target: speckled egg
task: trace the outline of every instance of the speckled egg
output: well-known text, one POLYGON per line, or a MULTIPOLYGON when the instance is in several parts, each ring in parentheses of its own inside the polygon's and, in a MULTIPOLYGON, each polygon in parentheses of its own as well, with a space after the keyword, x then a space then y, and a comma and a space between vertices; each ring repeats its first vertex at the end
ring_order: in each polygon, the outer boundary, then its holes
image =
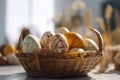
POLYGON ((54 35, 52 41, 50 43, 49 48, 51 52, 56 53, 64 53, 69 51, 69 46, 68 42, 66 38, 63 34, 59 33, 58 33, 54 35))
POLYGON ((38 38, 32 35, 27 35, 24 39, 22 45, 22 49, 23 53, 31 53, 35 52, 39 53, 41 50, 41 45, 38 39, 36 39, 38 38))
POLYGON ((45 32, 42 36, 40 41, 42 48, 48 51, 49 50, 49 46, 51 39, 52 41, 53 35, 50 31, 46 31, 48 32, 45 32))

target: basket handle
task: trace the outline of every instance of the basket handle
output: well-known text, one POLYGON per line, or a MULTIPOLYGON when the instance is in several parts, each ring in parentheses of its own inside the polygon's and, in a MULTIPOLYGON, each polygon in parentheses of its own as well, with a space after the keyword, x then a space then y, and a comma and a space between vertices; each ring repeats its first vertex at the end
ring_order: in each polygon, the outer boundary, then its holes
MULTIPOLYGON (((25 28, 23 28, 19 38, 18 45, 18 51, 21 52, 22 52, 22 44, 21 46, 22 42, 27 35, 31 33, 30 32, 29 29, 25 28)), ((41 67, 40 67, 38 58, 36 53, 38 52, 35 52, 35 57, 37 61, 38 66, 37 64, 38 70, 41 70, 41 67)))
POLYGON ((18 41, 18 48, 17 46, 18 51, 22 51, 22 45, 21 44, 26 35, 30 34, 30 33, 29 29, 25 28, 23 28, 18 41))
POLYGON ((102 36, 98 30, 94 28, 90 28, 90 30, 96 34, 98 39, 97 42, 98 40, 99 52, 102 52, 104 49, 104 44, 102 36))

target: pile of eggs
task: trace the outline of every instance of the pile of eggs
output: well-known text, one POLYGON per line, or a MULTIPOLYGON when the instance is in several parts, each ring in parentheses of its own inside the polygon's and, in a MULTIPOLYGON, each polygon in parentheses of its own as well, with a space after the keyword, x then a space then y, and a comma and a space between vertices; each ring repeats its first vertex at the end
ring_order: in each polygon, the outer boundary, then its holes
POLYGON ((88 38, 84 38, 79 34, 75 32, 70 32, 67 28, 63 27, 62 27, 58 29, 55 34, 53 34, 49 31, 45 32, 41 37, 41 39, 36 38, 34 35, 29 34, 23 39, 22 44, 22 52, 25 53, 38 53, 38 54, 42 52, 40 51, 43 51, 49 53, 57 54, 72 53, 70 54, 74 53, 76 54, 83 53, 87 50, 91 50, 98 51, 98 46, 93 40, 88 38))
POLYGON ((16 56, 15 57, 16 51, 17 51, 15 46, 11 44, 4 44, 6 45, 2 45, 0 48, 1 49, 0 52, 0 65, 9 65, 7 64, 12 65, 19 65, 20 63, 16 56))

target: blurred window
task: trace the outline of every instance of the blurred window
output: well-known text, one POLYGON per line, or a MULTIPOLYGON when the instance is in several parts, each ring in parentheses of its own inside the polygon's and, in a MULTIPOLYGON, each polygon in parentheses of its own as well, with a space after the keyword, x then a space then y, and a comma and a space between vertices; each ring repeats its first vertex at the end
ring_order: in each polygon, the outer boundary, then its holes
POLYGON ((54 29, 52 21, 52 19, 54 15, 54 0, 46 0, 48 1, 44 0, 7 0, 6 3, 6 35, 10 43, 14 44, 17 43, 18 38, 20 33, 20 29, 21 31, 22 27, 27 26, 31 26, 28 28, 32 28, 32 32, 35 32, 35 34, 41 34, 48 30, 53 31, 54 29), (35 27, 30 27, 33 26, 35 27))

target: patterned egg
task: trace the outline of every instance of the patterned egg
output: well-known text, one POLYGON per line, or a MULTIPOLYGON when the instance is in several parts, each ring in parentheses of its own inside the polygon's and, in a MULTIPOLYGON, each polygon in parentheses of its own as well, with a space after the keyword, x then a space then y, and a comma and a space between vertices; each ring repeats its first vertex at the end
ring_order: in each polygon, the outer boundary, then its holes
POLYGON ((68 41, 70 49, 75 48, 84 48, 84 47, 85 43, 84 45, 84 40, 82 36, 79 34, 75 32, 66 32, 68 33, 64 34, 68 41))
POLYGON ((88 38, 84 38, 85 42, 85 50, 94 50, 98 51, 99 49, 97 45, 93 40, 88 38))
POLYGON ((53 37, 53 35, 50 31, 46 31, 48 32, 45 32, 41 38, 41 41, 40 42, 43 49, 48 50, 49 50, 49 44, 53 37))
POLYGON ((64 34, 70 31, 65 27, 60 27, 57 31, 57 33, 61 33, 64 34))
POLYGON ((52 41, 50 43, 49 48, 51 52, 56 53, 64 53, 69 51, 69 46, 68 42, 66 38, 63 34, 59 33, 58 33, 54 35, 52 41))
POLYGON ((22 49, 23 53, 31 53, 35 52, 39 53, 41 50, 41 43, 40 45, 39 41, 35 36, 31 35, 27 35, 24 39, 22 45, 22 49))

